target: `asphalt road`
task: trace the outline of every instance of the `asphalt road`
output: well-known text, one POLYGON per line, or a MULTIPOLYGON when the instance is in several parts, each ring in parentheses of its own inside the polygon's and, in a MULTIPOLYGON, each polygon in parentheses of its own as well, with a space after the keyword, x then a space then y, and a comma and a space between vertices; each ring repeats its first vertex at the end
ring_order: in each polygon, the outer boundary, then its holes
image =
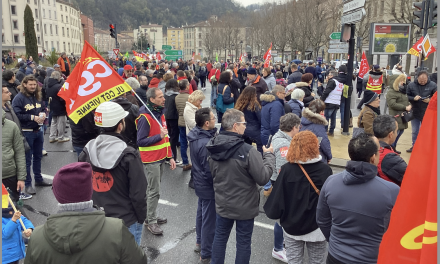
MULTIPOLYGON (((181 168, 172 171, 167 167, 162 178, 160 203, 158 209, 158 215, 168 219, 168 223, 161 226, 164 231, 163 236, 153 236, 145 227, 142 239, 142 246, 149 258, 149 263, 160 263, 165 264, 170 263, 197 263, 200 256, 193 251, 196 242, 195 223, 197 204, 197 197, 192 189, 187 186, 190 178, 190 171, 183 172, 181 168)), ((272 258, 271 253, 273 246, 273 229, 274 221, 267 218, 262 209, 265 199, 261 194, 260 216, 256 217, 252 241, 252 250, 251 263, 283 263, 272 258)), ((72 147, 71 142, 59 143, 49 143, 47 130, 45 137, 44 149, 49 153, 42 159, 42 172, 45 178, 51 180, 59 168, 67 164, 77 161, 77 156, 72 147)), ((57 202, 54 197, 51 188, 45 187, 36 187, 37 193, 32 199, 25 201, 25 213, 35 226, 44 224, 48 216, 57 212, 57 202)), ((228 243, 225 263, 234 263, 235 257, 235 233, 233 229, 228 243)), ((205 92, 206 98, 202 106, 209 106, 210 94, 209 82, 205 92)), ((332 168, 335 173, 340 172, 342 168, 332 168)), ((70 128, 66 134, 70 136, 70 128)), ((143 172, 139 172, 142 177, 143 172)))

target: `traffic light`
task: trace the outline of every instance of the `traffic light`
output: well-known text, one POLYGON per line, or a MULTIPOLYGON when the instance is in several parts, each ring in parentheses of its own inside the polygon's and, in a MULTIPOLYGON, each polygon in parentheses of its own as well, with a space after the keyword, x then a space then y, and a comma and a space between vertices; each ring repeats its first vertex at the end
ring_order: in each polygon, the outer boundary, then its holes
POLYGON ((110 29, 110 35, 112 38, 116 38, 116 29, 114 25, 112 24, 109 25, 110 29))
POLYGON ((150 50, 150 45, 151 44, 147 43, 147 50, 150 50))
POLYGON ((429 28, 433 27, 437 25, 437 2, 434 0, 430 0, 430 5, 429 16, 427 28, 429 28))
POLYGON ((251 53, 248 53, 248 58, 250 61, 252 57, 251 53))

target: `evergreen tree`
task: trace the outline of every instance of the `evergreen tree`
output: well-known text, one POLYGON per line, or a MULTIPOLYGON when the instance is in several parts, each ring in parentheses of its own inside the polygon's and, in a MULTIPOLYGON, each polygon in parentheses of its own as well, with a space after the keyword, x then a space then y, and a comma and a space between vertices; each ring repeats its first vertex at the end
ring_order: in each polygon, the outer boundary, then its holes
POLYGON ((24 13, 24 24, 25 42, 26 52, 27 56, 32 56, 36 64, 38 64, 39 63, 38 50, 37 40, 35 30, 33 13, 29 5, 26 5, 26 7, 24 13))

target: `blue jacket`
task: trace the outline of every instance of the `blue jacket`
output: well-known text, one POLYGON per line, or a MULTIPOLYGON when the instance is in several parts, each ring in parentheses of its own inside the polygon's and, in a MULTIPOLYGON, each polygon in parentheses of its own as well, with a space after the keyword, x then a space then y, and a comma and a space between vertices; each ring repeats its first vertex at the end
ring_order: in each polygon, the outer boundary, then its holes
POLYGON ((248 137, 253 141, 256 141, 257 145, 261 145, 261 108, 256 106, 256 111, 252 111, 247 109, 248 105, 243 111, 245 119, 247 123, 244 135, 248 137))
POLYGON ((329 243, 329 253, 336 259, 343 263, 377 263, 379 248, 383 235, 388 227, 391 212, 394 206, 400 188, 396 184, 387 181, 377 176, 378 171, 376 166, 369 163, 357 161, 347 161, 346 170, 340 173, 330 176, 325 182, 321 190, 319 197, 316 214, 316 222, 329 243))
POLYGON ((316 69, 315 67, 310 66, 305 69, 305 73, 310 73, 312 74, 314 79, 315 79, 317 78, 316 69))
POLYGON ((301 101, 294 99, 292 99, 287 102, 290 107, 292 111, 292 113, 296 114, 297 116, 301 118, 302 117, 302 113, 304 106, 304 105, 301 101))
POLYGON ((118 73, 121 77, 123 75, 124 71, 123 67, 122 67, 118 69, 118 73))
POLYGON ((262 105, 261 118, 261 141, 263 145, 267 144, 270 135, 274 135, 279 129, 281 115, 282 117, 285 113, 284 108, 284 100, 277 98, 272 94, 263 94, 260 96, 262 105))
POLYGON ((200 67, 199 70, 199 76, 202 77, 207 77, 209 73, 206 67, 200 67), (204 68, 205 70, 202 69, 204 68))
POLYGON ((309 110, 309 108, 305 108, 302 114, 301 123, 301 127, 300 131, 304 131, 307 130, 312 132, 318 137, 322 138, 320 145, 320 153, 322 157, 323 162, 327 163, 327 161, 332 159, 331 147, 329 139, 325 128, 328 124, 324 116, 323 116, 318 113, 314 113, 309 110))
MULTIPOLYGON (((140 147, 145 147, 149 146, 158 142, 162 139, 159 134, 154 135, 150 137, 149 138, 150 126, 148 120, 144 117, 143 116, 138 119, 137 130, 137 145, 140 147)), ((143 114, 151 116, 150 112, 144 107, 146 106, 142 106, 139 110, 139 115, 143 114)), ((164 112, 164 108, 160 113, 153 111, 153 113, 156 118, 156 119, 160 121, 160 119, 164 112)))
POLYGON ((190 154, 192 163, 192 167, 191 171, 193 175, 194 186, 196 195, 202 199, 215 199, 215 196, 213 184, 213 180, 210 169, 208 159, 208 154, 206 146, 210 139, 214 137, 217 131, 217 128, 207 131, 197 126, 188 133, 187 138, 189 142, 190 146, 190 154))
POLYGON ((37 100, 34 95, 27 96, 21 92, 15 96, 12 102, 13 109, 15 113, 20 121, 22 129, 32 129, 36 131, 40 128, 39 124, 37 122, 33 121, 31 115, 38 116, 43 110, 42 106, 42 102, 37 100))
POLYGON ((301 82, 301 78, 303 74, 298 70, 294 72, 289 75, 288 80, 288 84, 294 83, 301 82))
POLYGON ((30 67, 32 66, 27 66, 27 67, 25 71, 25 75, 28 76, 26 75, 30 75, 34 74, 33 71, 34 68, 30 67))
MULTIPOLYGON (((25 246, 22 235, 23 229, 18 219, 15 223, 9 218, 2 217, 2 264, 13 262, 25 258, 25 246)), ((33 224, 25 217, 21 215, 21 219, 27 229, 34 229, 33 224)))

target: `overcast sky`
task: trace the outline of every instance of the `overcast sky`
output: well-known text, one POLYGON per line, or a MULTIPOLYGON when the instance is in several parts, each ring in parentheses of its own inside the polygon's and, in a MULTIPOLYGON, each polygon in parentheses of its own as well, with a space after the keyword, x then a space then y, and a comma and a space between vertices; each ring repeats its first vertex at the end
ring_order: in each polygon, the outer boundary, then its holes
POLYGON ((250 5, 251 4, 260 4, 266 2, 273 2, 273 0, 238 0, 237 3, 238 1, 241 5, 246 6, 250 5))

